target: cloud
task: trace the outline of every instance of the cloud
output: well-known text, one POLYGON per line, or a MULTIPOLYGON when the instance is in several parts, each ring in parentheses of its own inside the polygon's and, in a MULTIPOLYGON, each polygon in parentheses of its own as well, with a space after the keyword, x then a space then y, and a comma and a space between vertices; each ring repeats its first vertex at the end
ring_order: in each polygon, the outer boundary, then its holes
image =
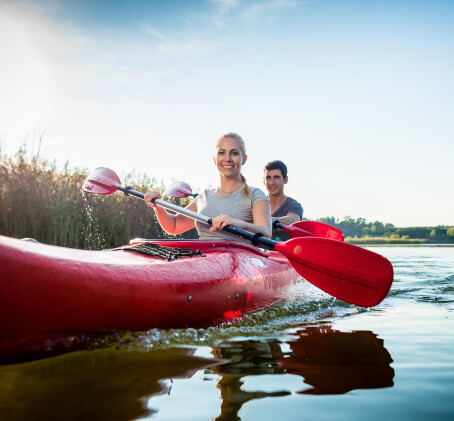
POLYGON ((299 6, 300 2, 297 0, 271 0, 267 1, 259 1, 244 9, 241 14, 243 18, 255 20, 271 13, 275 13, 276 11, 285 9, 286 10, 299 6))
POLYGON ((111 84, 128 84, 136 82, 140 82, 149 81, 177 74, 178 70, 174 68, 163 69, 154 71, 135 71, 133 67, 121 67, 118 71, 107 76, 106 81, 111 84))
POLYGON ((226 26, 226 17, 230 12, 238 7, 238 0, 209 0, 214 4, 216 8, 214 15, 212 18, 212 20, 216 26, 221 27, 226 26))
POLYGON ((167 41, 168 39, 168 37, 166 36, 161 32, 147 24, 145 24, 144 27, 145 33, 149 34, 153 36, 162 41, 167 41))
POLYGON ((210 0, 217 8, 213 18, 214 21, 217 26, 224 27, 228 25, 228 19, 255 20, 265 17, 272 16, 278 11, 291 9, 299 6, 303 2, 300 0, 261 0, 257 1, 241 0, 210 0))
POLYGON ((234 8, 237 7, 237 6, 239 2, 236 0, 211 0, 211 4, 212 3, 218 6, 219 6, 220 10, 225 13, 234 8))

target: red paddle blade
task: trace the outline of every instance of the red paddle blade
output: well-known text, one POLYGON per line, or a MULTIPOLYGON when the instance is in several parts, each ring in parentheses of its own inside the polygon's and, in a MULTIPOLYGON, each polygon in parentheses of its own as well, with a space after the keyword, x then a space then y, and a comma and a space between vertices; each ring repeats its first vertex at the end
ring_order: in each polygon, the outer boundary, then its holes
POLYGON ((107 168, 103 167, 99 167, 94 170, 87 178, 82 186, 82 190, 87 193, 101 195, 105 195, 114 193, 119 185, 121 185, 121 182, 115 172, 107 168))
POLYGON ((283 243, 276 243, 275 250, 280 252, 286 256, 297 271, 307 280, 324 291, 344 301, 363 307, 371 307, 380 303, 386 296, 390 289, 393 279, 393 269, 391 263, 381 255, 353 245, 329 239, 319 238, 296 238, 283 243))
POLYGON ((191 187, 187 184, 183 182, 177 182, 164 191, 163 195, 170 197, 180 198, 184 198, 193 195, 191 187))
POLYGON ((283 229, 289 233, 292 238, 302 237, 309 236, 313 236, 325 238, 328 238, 339 241, 344 241, 344 237, 343 232, 339 229, 324 223, 313 221, 300 221, 284 227, 283 229))

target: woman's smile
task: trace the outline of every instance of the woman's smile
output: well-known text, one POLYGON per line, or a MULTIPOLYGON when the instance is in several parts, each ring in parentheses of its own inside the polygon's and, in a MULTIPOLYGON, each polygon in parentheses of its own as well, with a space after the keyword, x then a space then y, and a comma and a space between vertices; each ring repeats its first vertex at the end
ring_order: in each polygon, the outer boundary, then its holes
POLYGON ((233 177, 240 177, 242 165, 245 161, 245 157, 242 152, 236 139, 227 137, 221 140, 218 145, 214 159, 217 167, 221 174, 230 178, 233 177))

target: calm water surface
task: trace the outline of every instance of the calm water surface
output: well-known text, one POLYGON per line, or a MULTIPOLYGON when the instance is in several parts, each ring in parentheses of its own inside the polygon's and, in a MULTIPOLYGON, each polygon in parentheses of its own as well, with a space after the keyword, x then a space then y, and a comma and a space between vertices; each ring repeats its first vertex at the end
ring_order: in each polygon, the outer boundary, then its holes
POLYGON ((160 330, 100 338, 83 346, 90 348, 26 362, 0 365, 0 419, 9 420, 244 420, 381 420, 385 419, 414 420, 454 420, 454 247, 440 246, 370 247, 392 261, 395 272, 395 280, 389 296, 377 307, 367 310, 343 303, 304 283, 292 299, 277 308, 259 312, 232 325, 200 330, 189 329, 166 331, 160 330))

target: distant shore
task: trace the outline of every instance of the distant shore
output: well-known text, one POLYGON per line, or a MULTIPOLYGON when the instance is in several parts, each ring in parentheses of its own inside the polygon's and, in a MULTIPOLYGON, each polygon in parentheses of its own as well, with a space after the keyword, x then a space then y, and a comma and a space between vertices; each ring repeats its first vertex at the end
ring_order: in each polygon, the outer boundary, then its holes
POLYGON ((389 245, 398 244, 428 244, 426 245, 435 244, 452 244, 452 242, 434 242, 427 239, 409 239, 395 238, 373 237, 360 237, 362 238, 354 237, 346 237, 344 241, 347 243, 358 245, 376 245, 385 244, 389 245))

